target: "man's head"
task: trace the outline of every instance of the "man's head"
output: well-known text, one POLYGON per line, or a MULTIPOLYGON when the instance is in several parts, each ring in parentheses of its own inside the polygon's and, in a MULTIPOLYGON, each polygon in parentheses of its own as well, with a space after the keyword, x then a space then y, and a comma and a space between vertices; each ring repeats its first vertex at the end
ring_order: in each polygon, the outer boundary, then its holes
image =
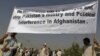
POLYGON ((12 37, 15 37, 17 33, 10 33, 11 38, 12 37))
POLYGON ((86 38, 83 39, 83 42, 85 46, 91 45, 90 44, 90 39, 86 37, 86 38))
POLYGON ((47 47, 47 44, 45 43, 44 42, 43 47, 47 47))

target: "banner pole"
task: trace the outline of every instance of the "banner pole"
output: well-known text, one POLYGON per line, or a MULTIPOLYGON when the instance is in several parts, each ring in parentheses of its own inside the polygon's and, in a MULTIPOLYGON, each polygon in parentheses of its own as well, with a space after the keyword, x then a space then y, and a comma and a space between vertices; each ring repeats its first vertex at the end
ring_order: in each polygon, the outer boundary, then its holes
MULTIPOLYGON (((95 45, 94 41, 96 40, 96 33, 93 34, 93 39, 92 50, 92 56, 94 56, 95 49, 95 45)), ((99 0, 97 0, 97 17, 95 18, 98 18, 98 12, 99 4, 99 0)), ((97 21, 97 20, 96 19, 96 21, 97 21)), ((97 26, 97 23, 96 24, 97 26)))
POLYGON ((93 39, 92 50, 92 56, 94 56, 95 48, 95 43, 94 42, 96 38, 96 34, 95 32, 93 39))

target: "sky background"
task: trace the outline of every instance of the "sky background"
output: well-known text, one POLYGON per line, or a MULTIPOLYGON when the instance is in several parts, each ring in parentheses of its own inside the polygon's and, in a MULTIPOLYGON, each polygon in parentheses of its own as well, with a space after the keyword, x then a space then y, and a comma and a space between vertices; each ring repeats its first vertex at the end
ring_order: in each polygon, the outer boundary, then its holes
MULTIPOLYGON (((29 47, 39 48, 42 47, 43 43, 46 42, 50 48, 51 47, 53 49, 62 48, 66 48, 70 46, 71 46, 72 43, 75 42, 79 43, 82 47, 83 46, 83 42, 82 41, 84 37, 89 37, 91 40, 92 42, 93 34, 26 34, 21 33, 16 36, 19 42, 23 43, 24 46, 29 47)), ((2 36, 7 30, 11 17, 13 10, 15 6, 18 7, 27 7, 46 6, 57 5, 68 4, 84 2, 92 1, 94 0, 0 0, 0 36, 2 36)), ((100 18, 99 20, 100 16, 99 17, 100 13, 100 3, 99 5, 98 18, 97 22, 98 20, 97 25, 97 32, 96 34, 97 42, 98 40, 100 44, 100 18)))

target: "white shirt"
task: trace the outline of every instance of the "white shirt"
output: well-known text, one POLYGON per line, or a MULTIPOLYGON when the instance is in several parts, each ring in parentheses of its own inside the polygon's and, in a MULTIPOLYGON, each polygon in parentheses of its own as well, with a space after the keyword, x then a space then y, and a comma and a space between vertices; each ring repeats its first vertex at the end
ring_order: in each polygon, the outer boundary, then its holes
MULTIPOLYGON (((92 46, 91 45, 86 47, 85 46, 85 50, 82 56, 92 56, 92 46)), ((94 56, 96 56, 95 50, 94 52, 94 56)))
POLYGON ((42 48, 41 53, 40 51, 40 56, 41 56, 48 56, 48 54, 46 55, 45 53, 45 49, 47 48, 42 48))
POLYGON ((61 56, 62 54, 61 50, 60 52, 59 50, 57 53, 57 56, 61 56))

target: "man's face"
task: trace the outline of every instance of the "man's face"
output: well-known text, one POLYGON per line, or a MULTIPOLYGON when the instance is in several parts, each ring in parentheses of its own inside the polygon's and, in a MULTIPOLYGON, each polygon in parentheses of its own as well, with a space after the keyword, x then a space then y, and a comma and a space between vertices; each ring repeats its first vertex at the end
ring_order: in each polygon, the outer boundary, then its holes
POLYGON ((85 46, 88 46, 90 44, 86 41, 83 41, 85 46))
POLYGON ((83 39, 83 42, 85 46, 91 45, 90 44, 90 39, 86 37, 86 38, 83 39))
POLYGON ((43 45, 43 47, 46 47, 46 45, 43 45))
POLYGON ((11 33, 11 37, 15 37, 16 35, 16 33, 11 33))

